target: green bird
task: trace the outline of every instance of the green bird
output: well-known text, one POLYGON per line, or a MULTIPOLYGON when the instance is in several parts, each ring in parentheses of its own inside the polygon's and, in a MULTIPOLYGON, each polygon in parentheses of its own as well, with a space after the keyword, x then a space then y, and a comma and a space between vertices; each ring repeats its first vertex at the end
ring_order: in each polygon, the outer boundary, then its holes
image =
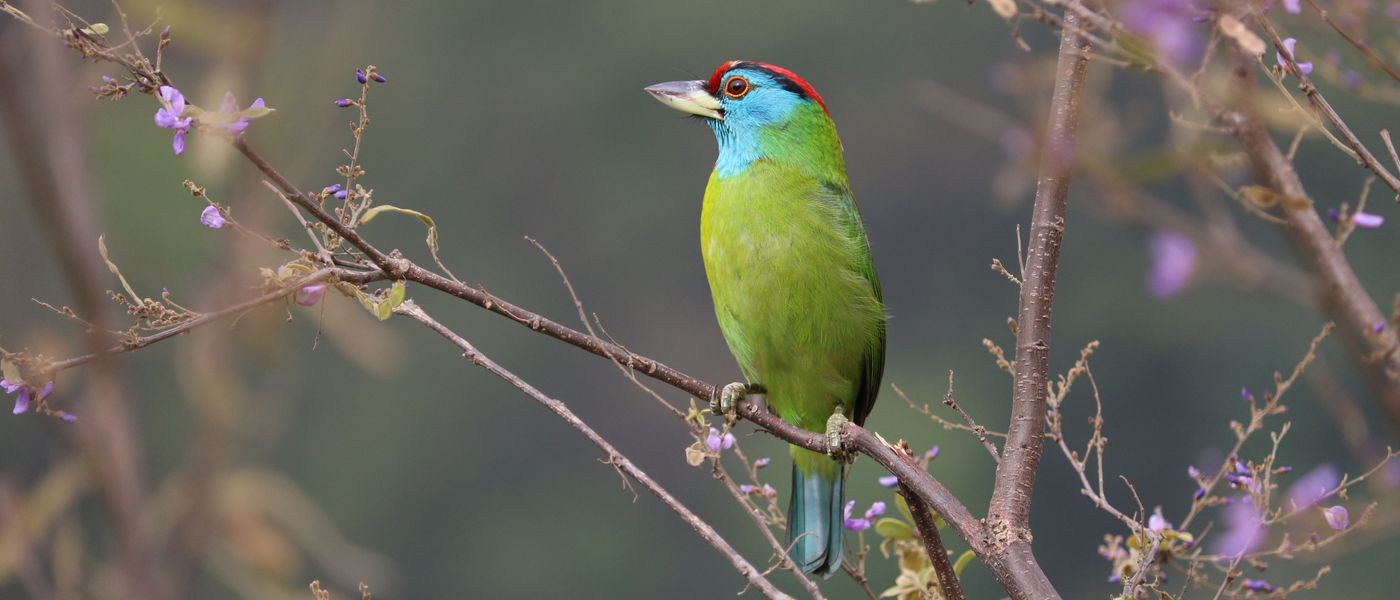
POLYGON ((792 446, 792 490, 788 512, 789 555, 805 572, 829 575, 841 569, 843 550, 843 482, 846 468, 835 433, 847 417, 862 424, 876 401, 884 366, 886 321, 881 292, 865 231, 846 176, 841 143, 824 101, 808 83, 789 70, 762 62, 733 61, 722 64, 708 81, 680 81, 652 85, 645 90, 671 108, 699 117, 711 128, 718 142, 718 157, 704 194, 701 227, 703 257, 720 329, 748 384, 729 384, 712 403, 715 412, 731 412, 735 401, 750 392, 763 392, 768 408, 790 424, 828 435, 829 456, 792 446))

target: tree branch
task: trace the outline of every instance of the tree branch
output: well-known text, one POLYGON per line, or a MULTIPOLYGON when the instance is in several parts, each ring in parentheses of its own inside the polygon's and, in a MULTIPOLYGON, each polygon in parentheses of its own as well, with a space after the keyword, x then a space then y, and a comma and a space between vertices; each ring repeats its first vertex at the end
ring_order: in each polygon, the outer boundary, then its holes
POLYGON ((1058 597, 1032 557, 1029 518, 1035 479, 1043 448, 1051 327, 1051 313, 1060 251, 1064 232, 1070 176, 1076 142, 1080 104, 1091 45, 1081 34, 1081 16, 1077 12, 1065 11, 1045 148, 1042 156, 1030 232, 1030 243, 1020 296, 1011 418, 997 471, 987 519, 987 552, 998 560, 1026 586, 1020 598, 1058 597))
POLYGON ((965 596, 953 567, 949 561, 947 551, 943 543, 935 520, 926 507, 907 486, 900 485, 900 492, 905 498, 916 526, 925 545, 925 549, 938 577, 943 597, 947 600, 965 600, 965 596))
MULTIPOLYGON (((1282 212, 1296 249, 1309 260, 1322 285, 1328 310, 1334 318, 1345 324, 1342 329, 1350 342, 1365 349, 1359 362, 1368 373, 1395 430, 1400 431, 1400 355, 1397 351, 1396 331, 1360 282, 1339 245, 1323 223, 1291 163, 1272 138, 1265 126, 1246 101, 1244 110, 1224 112, 1220 116, 1231 128, 1246 152, 1256 173, 1282 198, 1282 212), (1379 332, 1372 330, 1378 325, 1382 326, 1379 332)), ((1246 98, 1253 90, 1253 69, 1241 67, 1235 71, 1246 98)), ((1266 26, 1266 31, 1276 38, 1272 30, 1266 26)))
POLYGON ((607 456, 606 462, 638 483, 674 512, 702 538, 728 559, 733 567, 767 598, 791 600, 791 597, 779 590, 719 535, 709 524, 702 520, 622 454, 605 439, 569 410, 563 402, 548 396, 480 352, 468 341, 432 318, 411 300, 407 300, 393 312, 412 318, 447 339, 462 350, 464 358, 485 369, 531 397, 583 435, 607 456))

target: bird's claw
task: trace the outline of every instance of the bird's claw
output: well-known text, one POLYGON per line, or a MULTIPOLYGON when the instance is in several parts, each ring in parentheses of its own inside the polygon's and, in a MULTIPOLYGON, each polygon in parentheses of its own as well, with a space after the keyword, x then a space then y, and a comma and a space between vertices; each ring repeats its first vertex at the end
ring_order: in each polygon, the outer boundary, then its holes
POLYGON ((850 456, 844 449, 842 443, 842 437, 844 426, 850 422, 845 413, 844 407, 838 406, 835 411, 828 419, 825 432, 827 453, 831 458, 839 462, 848 462, 850 456))
POLYGON ((722 415, 729 421, 733 421, 738 402, 748 395, 750 388, 748 384, 741 382, 733 382, 723 386, 718 393, 712 396, 710 406, 711 413, 715 415, 722 415))

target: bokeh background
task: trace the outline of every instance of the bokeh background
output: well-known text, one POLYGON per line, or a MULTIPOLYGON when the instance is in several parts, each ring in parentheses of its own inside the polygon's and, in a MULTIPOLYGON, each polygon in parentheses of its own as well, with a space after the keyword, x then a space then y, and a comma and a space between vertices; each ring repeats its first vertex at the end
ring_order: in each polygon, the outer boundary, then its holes
MULTIPOLYGON (((1053 60, 1054 37, 1033 23, 1022 27, 1030 52, 1019 50, 1006 23, 980 2, 688 2, 248 2, 131 0, 123 4, 137 25, 161 16, 174 32, 163 66, 193 103, 214 107, 227 89, 244 102, 261 95, 278 112, 252 125, 248 139, 304 189, 334 183, 350 115, 330 102, 358 93, 352 71, 375 63, 390 81, 373 89, 363 159, 377 200, 428 212, 441 226, 443 259, 461 278, 558 320, 573 323, 573 307, 549 263, 523 237, 533 236, 559 257, 590 312, 624 345, 715 383, 738 378, 712 317, 697 241, 700 197, 715 152, 708 130, 658 105, 640 90, 652 82, 707 76, 724 59, 747 58, 789 66, 821 90, 837 123, 892 317, 886 378, 919 401, 937 404, 954 369, 959 401, 990 428, 1004 428, 1011 382, 982 349, 983 337, 1009 346, 1017 290, 988 266, 993 257, 1015 264, 1016 227, 1028 223, 1033 172, 1024 150, 1042 116, 1034 74, 1053 60)), ((321 308, 271 308, 120 358, 149 520, 180 505, 169 477, 216 472, 205 561, 189 573, 197 599, 302 597, 311 578, 346 591, 362 578, 386 598, 507 597, 720 598, 737 593, 743 582, 726 563, 653 498, 626 490, 590 444, 527 398, 461 359, 444 341, 407 321, 374 322, 349 300, 332 294, 321 308)), ((1188 291, 1163 301, 1145 291, 1148 231, 1113 218, 1091 186, 1075 187, 1056 303, 1052 370, 1063 372, 1091 339, 1103 342, 1093 364, 1107 419, 1109 491, 1120 507, 1133 505, 1120 473, 1171 520, 1182 517, 1194 489, 1186 467, 1214 463, 1233 440, 1226 421, 1244 417, 1240 387, 1261 391, 1295 363, 1324 320, 1298 300, 1234 285, 1207 257, 1188 291)), ((200 205, 180 185, 192 178, 245 224, 298 240, 280 203, 222 143, 195 135, 185 156, 172 156, 168 132, 152 127, 150 98, 98 103, 86 89, 114 68, 63 57, 73 70, 61 89, 78 111, 58 114, 28 87, 41 60, 29 36, 0 21, 0 57, 40 133, 62 118, 79 125, 91 171, 87 208, 128 280, 148 295, 165 286, 182 305, 209 310, 254 294, 258 268, 286 260, 256 240, 199 226, 200 205)), ((410 288, 412 297, 496 359, 568 405, 760 563, 770 551, 706 470, 685 466, 686 432, 605 362, 468 305, 410 288)), ((75 303, 55 256, 61 246, 94 247, 94 240, 53 239, 21 187, 19 154, 39 149, 9 144, 0 153, 0 346, 81 354, 80 328, 31 301, 75 303)), ((1035 551, 1065 598, 1104 597, 1114 591, 1095 549, 1116 525, 1084 500, 1064 459, 1047 451, 1034 505, 1035 551)), ((887 390, 868 424, 884 436, 943 451, 931 468, 978 513, 991 493, 992 463, 969 435, 941 430, 887 390)), ((1159 79, 1097 66, 1090 77, 1104 98, 1084 118, 1111 130, 1121 156, 1153 156, 1171 135, 1159 79)), ((20 497, 80 455, 75 428, 29 415, 0 418, 0 478, 20 497)), ((1400 544, 1384 540, 1271 568, 1270 580, 1287 581, 1333 565, 1320 597, 1389 598, 1399 581, 1400 544)), ((1326 462, 1353 473, 1358 468, 1316 386, 1302 385, 1288 399, 1293 427, 1279 458, 1301 473, 1326 462)), ((41 540, 76 540, 87 593, 101 588, 116 544, 91 481, 67 518, 45 528, 41 540)), ((1299 168, 1320 206, 1355 201, 1362 173, 1323 141, 1308 137, 1298 153, 1299 168)), ((1347 254, 1382 307, 1390 304, 1400 240, 1389 226, 1353 235, 1347 254)), ((364 229, 373 240, 427 260, 418 223, 386 216, 364 229)), ((1335 338, 1321 354, 1330 379, 1370 409, 1373 398, 1335 338)), ((1394 120, 1391 104, 1337 100, 1355 130, 1373 132, 1394 120)), ((776 458, 764 475, 786 495, 788 467, 782 445, 760 435, 742 438, 750 455, 776 458)), ((1293 261, 1278 229, 1233 210, 1249 240, 1285 262, 1293 261)), ((879 468, 861 460, 846 490, 861 506, 893 496, 875 483, 879 468)), ((81 369, 58 380, 56 407, 81 407, 93 384, 81 369)), ((1187 186, 1169 177, 1151 188, 1176 206, 1193 208, 1187 186)), ((892 583, 896 569, 873 549, 868 569, 877 592, 892 583)), ((1081 390, 1071 397, 1071 435, 1083 436, 1090 397, 1081 390)), ((976 564, 965 575, 971 598, 1001 593, 976 564)), ((116 22, 105 2, 69 5, 93 20, 116 22)), ((838 577, 827 584, 833 598, 857 597, 853 583, 838 577)), ((1370 434, 1383 446, 1395 435, 1376 414, 1370 434)), ((0 585, 0 598, 26 597, 12 577, 0 585)), ((1372 212, 1395 218, 1394 206, 1377 193, 1372 212)), ((80 428, 105 427, 80 411, 80 428)))

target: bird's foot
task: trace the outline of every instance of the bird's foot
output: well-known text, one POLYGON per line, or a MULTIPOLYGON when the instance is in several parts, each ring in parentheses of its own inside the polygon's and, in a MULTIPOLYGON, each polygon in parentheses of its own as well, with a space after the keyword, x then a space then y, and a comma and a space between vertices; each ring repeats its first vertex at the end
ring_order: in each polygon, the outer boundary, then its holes
POLYGON ((710 404, 710 412, 717 416, 723 415, 731 424, 735 419, 737 404, 750 393, 750 386, 743 382, 733 382, 725 385, 712 396, 710 404))
POLYGON ((827 454, 836 461, 844 463, 849 462, 851 456, 844 449, 842 445, 842 433, 845 425, 851 421, 846 417, 844 407, 838 406, 835 411, 828 419, 825 432, 827 449, 827 454))

